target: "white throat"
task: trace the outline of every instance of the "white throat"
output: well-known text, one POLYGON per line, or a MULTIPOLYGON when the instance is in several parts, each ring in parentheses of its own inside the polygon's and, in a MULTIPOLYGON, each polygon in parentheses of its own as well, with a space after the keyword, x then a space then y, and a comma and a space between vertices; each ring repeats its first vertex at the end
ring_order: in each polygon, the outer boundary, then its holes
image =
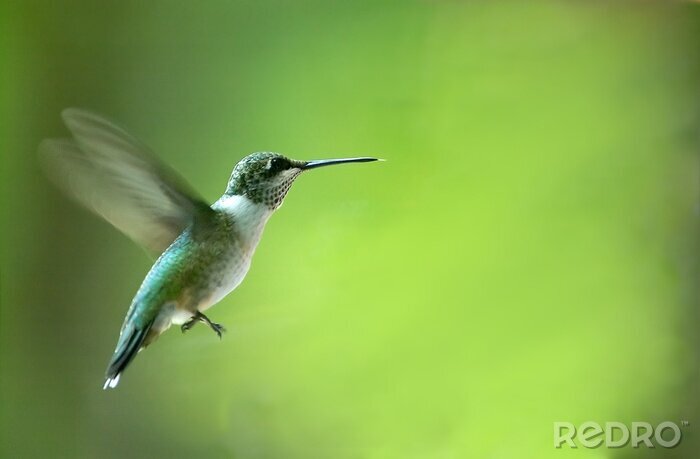
POLYGON ((215 210, 221 211, 232 216, 240 236, 249 247, 254 249, 260 239, 265 225, 274 211, 262 203, 255 203, 246 197, 237 195, 230 196, 224 195, 211 206, 215 210))

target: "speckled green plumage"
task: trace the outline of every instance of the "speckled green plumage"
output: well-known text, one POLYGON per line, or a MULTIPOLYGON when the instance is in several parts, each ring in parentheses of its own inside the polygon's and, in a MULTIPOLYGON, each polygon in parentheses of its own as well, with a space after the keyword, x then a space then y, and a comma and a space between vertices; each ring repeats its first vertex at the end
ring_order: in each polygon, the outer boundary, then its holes
MULTIPOLYGON (((163 306, 167 304, 173 304, 175 308, 196 311, 197 306, 220 281, 216 274, 222 270, 220 266, 227 262, 226 253, 235 250, 237 244, 235 224, 232 217, 222 212, 215 212, 204 222, 198 221, 186 229, 158 259, 146 277, 133 300, 125 320, 124 327, 131 322, 137 327, 144 328, 154 321, 163 306)), ((155 338, 153 334, 147 338, 148 343, 155 338)))
POLYGON ((277 153, 267 152, 257 152, 247 156, 237 163, 231 175, 225 195, 243 195, 257 203, 264 203, 271 207, 276 207, 289 189, 294 179, 301 172, 304 162, 290 159, 277 153), (275 190, 271 190, 269 186, 270 180, 281 172, 295 168, 299 172, 289 179, 284 187, 279 187, 275 190))

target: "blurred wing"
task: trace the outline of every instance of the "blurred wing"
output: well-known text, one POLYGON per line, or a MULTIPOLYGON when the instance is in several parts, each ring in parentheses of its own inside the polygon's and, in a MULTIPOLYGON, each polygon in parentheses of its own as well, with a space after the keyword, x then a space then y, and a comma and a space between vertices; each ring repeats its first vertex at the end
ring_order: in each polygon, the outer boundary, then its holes
POLYGON ((155 158, 145 146, 122 129, 106 119, 84 110, 71 108, 61 114, 74 139, 47 139, 41 143, 39 150, 51 178, 72 197, 105 219, 138 243, 155 253, 161 254, 189 224, 196 220, 206 220, 214 211, 170 168, 155 158))

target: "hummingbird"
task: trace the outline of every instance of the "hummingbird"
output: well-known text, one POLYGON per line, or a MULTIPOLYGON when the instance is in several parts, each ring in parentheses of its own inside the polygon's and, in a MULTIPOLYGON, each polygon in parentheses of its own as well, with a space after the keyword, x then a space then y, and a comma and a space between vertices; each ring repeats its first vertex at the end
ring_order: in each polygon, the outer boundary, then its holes
POLYGON ((138 353, 173 325, 178 325, 184 333, 198 323, 206 324, 220 339, 225 327, 211 320, 204 312, 240 285, 249 270, 252 258, 269 217, 279 208, 293 183, 304 172, 332 165, 377 161, 377 157, 360 157, 304 161, 292 159, 274 152, 255 152, 241 159, 235 166, 222 196, 209 206, 174 170, 156 158, 150 149, 114 122, 84 109, 68 108, 61 115, 73 138, 45 139, 38 148, 50 178, 71 197, 106 220, 157 257, 133 299, 126 314, 115 349, 106 371, 104 389, 117 387, 122 374, 138 353))

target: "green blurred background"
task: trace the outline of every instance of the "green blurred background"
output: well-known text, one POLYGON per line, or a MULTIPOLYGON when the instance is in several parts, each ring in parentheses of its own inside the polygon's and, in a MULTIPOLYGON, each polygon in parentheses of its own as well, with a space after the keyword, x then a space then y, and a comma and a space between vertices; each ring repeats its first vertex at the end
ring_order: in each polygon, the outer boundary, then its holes
POLYGON ((0 457, 78 457, 391 458, 700 457, 698 234, 698 115, 700 7, 659 2, 263 1, 75 1, 6 2, 0 8, 0 141, 2 160, 2 268, 0 324, 0 457), (69 202, 44 180, 34 154, 41 138, 66 135, 58 114, 67 106, 87 107, 119 121, 168 161, 212 202, 222 193, 234 163, 248 152, 271 149, 304 159, 351 155, 378 155, 387 163, 327 169, 301 178, 267 228, 247 280, 209 314, 230 329, 221 342, 203 326, 183 336, 174 328, 134 361, 117 391, 102 391, 102 377, 126 309, 151 263, 141 250, 107 224, 69 202), (553 449, 552 422, 688 420, 681 445, 672 450, 553 449))

